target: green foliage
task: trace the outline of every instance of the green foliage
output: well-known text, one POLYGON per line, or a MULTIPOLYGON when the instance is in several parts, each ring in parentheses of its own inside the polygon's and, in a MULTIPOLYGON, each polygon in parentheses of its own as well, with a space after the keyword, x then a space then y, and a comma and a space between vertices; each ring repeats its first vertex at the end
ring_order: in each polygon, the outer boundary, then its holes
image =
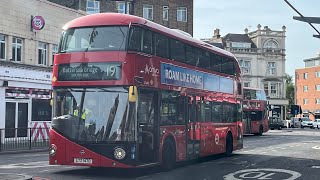
POLYGON ((294 104, 295 104, 294 99, 294 88, 293 77, 288 74, 285 75, 286 85, 286 97, 289 101, 289 105, 288 105, 287 109, 290 109, 290 106, 294 104))

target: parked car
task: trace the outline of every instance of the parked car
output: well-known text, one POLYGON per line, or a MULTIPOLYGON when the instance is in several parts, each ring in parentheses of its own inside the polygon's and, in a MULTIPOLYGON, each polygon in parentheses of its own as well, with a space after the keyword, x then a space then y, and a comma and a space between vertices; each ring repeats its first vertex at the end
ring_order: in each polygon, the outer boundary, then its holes
POLYGON ((319 129, 320 127, 320 119, 316 119, 313 123, 313 127, 319 129))
POLYGON ((272 130, 276 129, 281 130, 284 126, 284 124, 282 120, 278 117, 269 117, 269 128, 272 130))
POLYGON ((301 118, 301 128, 308 127, 313 128, 313 121, 312 121, 308 118, 301 118))

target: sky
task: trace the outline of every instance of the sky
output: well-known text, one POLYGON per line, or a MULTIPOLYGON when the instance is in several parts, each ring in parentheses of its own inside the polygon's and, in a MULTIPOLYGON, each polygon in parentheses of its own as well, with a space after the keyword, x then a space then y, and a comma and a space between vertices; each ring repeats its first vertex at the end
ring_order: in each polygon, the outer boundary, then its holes
MULTIPOLYGON (((194 36, 196 39, 205 38, 209 38, 213 36, 213 29, 220 28, 220 34, 223 36, 229 33, 243 34, 246 27, 251 31, 257 30, 257 25, 261 24, 262 28, 267 25, 272 30, 282 31, 282 25, 286 26, 286 71, 289 75, 294 76, 295 69, 303 68, 304 64, 303 60, 306 59, 316 57, 320 50, 320 39, 312 37, 317 32, 307 23, 293 20, 293 16, 299 16, 296 12, 287 5, 284 0, 194 0, 194 36)), ((319 9, 320 5, 320 0, 288 0, 302 15, 307 16, 320 17, 320 13, 319 9)), ((320 25, 314 24, 314 25, 320 32, 320 25)))

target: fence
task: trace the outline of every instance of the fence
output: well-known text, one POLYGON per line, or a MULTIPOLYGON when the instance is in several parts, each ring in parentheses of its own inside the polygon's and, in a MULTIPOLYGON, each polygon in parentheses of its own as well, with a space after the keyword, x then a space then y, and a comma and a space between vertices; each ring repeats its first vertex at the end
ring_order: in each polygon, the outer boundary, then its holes
POLYGON ((49 128, 43 128, 39 127, 41 128, 12 128, 0 129, 0 152, 9 151, 31 150, 36 149, 48 149, 49 145, 49 128))

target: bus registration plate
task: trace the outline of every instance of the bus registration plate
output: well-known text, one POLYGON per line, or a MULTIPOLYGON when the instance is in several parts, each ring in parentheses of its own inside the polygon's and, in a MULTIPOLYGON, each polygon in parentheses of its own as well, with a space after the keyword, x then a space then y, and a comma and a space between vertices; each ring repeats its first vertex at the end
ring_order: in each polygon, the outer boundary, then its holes
POLYGON ((88 159, 78 158, 74 158, 74 163, 87 164, 92 164, 92 159, 88 159))

